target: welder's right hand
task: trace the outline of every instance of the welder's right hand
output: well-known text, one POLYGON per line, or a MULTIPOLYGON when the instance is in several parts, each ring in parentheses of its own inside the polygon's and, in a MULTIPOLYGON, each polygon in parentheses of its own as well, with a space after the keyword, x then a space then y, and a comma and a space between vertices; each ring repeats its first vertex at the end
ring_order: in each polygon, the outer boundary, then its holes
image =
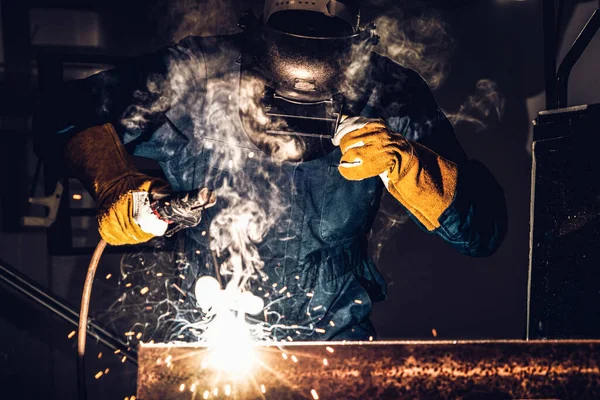
POLYGON ((65 160, 67 167, 82 183, 96 201, 100 235, 106 242, 112 245, 138 244, 165 233, 168 223, 160 219, 152 210, 150 206, 151 194, 171 192, 167 182, 143 174, 135 168, 113 126, 108 123, 104 125, 92 127, 79 132, 68 140, 65 150, 65 160))
POLYGON ((143 243, 155 237, 164 235, 168 228, 168 221, 160 218, 151 207, 152 194, 169 192, 169 185, 161 179, 152 178, 138 172, 134 172, 106 185, 98 196, 98 214, 99 232, 104 240, 111 245, 122 245, 143 243))

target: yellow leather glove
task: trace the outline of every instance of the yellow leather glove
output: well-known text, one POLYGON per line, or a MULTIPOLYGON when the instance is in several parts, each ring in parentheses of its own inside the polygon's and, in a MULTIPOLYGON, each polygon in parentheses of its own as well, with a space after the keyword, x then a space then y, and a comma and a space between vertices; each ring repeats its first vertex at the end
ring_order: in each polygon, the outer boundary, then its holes
POLYGON ((405 207, 430 231, 440 226, 439 218, 452 202, 456 191, 458 171, 455 164, 445 159, 426 147, 414 142, 410 142, 400 134, 391 131, 383 120, 360 117, 352 117, 344 120, 340 125, 333 139, 334 145, 340 146, 343 155, 340 161, 339 171, 344 178, 351 180, 361 180, 379 175, 390 193, 405 207))
POLYGON ((150 207, 149 193, 165 193, 171 190, 167 182, 141 173, 134 167, 124 147, 111 124, 92 127, 78 133, 69 140, 65 149, 65 157, 67 166, 82 183, 97 202, 97 214, 100 234, 105 241, 112 245, 138 244, 165 233, 168 224, 153 213, 150 207))

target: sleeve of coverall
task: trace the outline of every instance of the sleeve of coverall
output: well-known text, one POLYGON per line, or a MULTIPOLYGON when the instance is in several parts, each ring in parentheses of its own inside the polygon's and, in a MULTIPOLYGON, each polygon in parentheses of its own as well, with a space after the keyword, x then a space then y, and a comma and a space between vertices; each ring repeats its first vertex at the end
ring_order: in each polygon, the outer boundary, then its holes
MULTIPOLYGON (((154 53, 137 57, 120 64, 115 68, 98 73, 85 79, 71 81, 64 84, 60 90, 50 93, 43 93, 34 120, 34 130, 36 134, 36 151, 45 162, 58 166, 60 171, 64 171, 62 156, 66 143, 75 134, 91 127, 111 123, 124 145, 133 142, 128 151, 133 152, 138 144, 151 142, 156 128, 165 122, 165 113, 169 108, 181 95, 173 83, 173 71, 185 78, 191 88, 197 83, 192 81, 204 70, 196 67, 204 59, 197 57, 185 39, 176 45, 168 46, 154 53)), ((161 146, 155 145, 155 154, 149 154, 151 158, 160 159, 161 146)))
MULTIPOLYGON (((439 219, 440 226, 431 232, 441 237, 461 253, 467 255, 477 257, 489 256, 495 252, 505 236, 507 227, 507 213, 503 190, 494 177, 480 161, 469 159, 457 139, 452 125, 439 108, 428 85, 416 72, 405 69, 396 64, 387 68, 386 79, 399 79, 403 83, 389 82, 384 97, 383 112, 390 127, 395 131, 401 133, 408 139, 422 144, 458 166, 458 178, 456 191, 452 202, 439 219), (398 87, 398 92, 388 89, 398 87)), ((411 218, 425 231, 424 226, 411 214, 411 218)))

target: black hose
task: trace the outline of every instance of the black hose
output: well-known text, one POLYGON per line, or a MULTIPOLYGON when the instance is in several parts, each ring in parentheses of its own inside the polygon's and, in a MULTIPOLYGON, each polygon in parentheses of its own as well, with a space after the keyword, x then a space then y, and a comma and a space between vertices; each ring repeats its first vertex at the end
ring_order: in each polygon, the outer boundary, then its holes
POLYGON ((79 400, 86 400, 87 396, 85 372, 85 352, 87 332, 87 327, 89 308, 91 297, 91 293, 95 274, 102 254, 106 246, 106 242, 102 239, 98 244, 94 252, 91 260, 88 269, 83 289, 79 318, 77 349, 78 351, 77 364, 78 386, 79 400))

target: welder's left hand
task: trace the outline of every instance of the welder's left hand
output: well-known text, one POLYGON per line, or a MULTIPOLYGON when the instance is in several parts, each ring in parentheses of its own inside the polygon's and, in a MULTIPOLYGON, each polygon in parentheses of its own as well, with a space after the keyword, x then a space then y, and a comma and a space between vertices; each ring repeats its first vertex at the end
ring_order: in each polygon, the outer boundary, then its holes
POLYGON ((340 174, 350 180, 361 180, 379 175, 390 193, 403 205, 430 231, 440 226, 439 219, 442 214, 450 205, 454 197, 457 185, 458 169, 454 163, 445 159, 426 147, 414 142, 409 141, 400 134, 392 131, 383 120, 360 117, 352 117, 344 120, 340 125, 333 139, 334 145, 340 146, 342 154, 339 167, 340 174))

